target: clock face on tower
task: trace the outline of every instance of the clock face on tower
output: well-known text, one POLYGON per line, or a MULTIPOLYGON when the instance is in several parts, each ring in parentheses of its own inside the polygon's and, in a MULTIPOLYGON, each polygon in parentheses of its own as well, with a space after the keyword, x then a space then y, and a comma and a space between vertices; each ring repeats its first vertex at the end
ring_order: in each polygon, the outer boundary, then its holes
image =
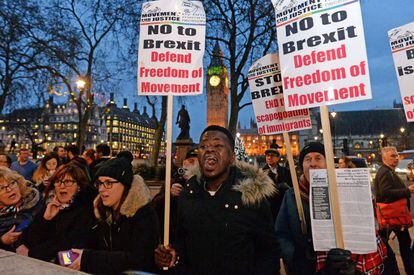
POLYGON ((211 86, 215 87, 219 85, 221 81, 220 77, 216 75, 214 75, 210 77, 209 82, 211 86))

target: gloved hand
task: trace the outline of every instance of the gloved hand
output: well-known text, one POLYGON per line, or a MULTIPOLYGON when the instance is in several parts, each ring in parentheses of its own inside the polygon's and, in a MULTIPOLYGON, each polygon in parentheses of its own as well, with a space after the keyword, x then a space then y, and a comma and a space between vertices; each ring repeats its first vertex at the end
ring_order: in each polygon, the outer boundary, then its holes
POLYGON ((356 264, 353 261, 351 257, 351 251, 342 249, 336 248, 329 250, 327 257, 326 264, 326 273, 330 275, 335 275, 339 274, 344 275, 355 275, 356 268, 356 264))

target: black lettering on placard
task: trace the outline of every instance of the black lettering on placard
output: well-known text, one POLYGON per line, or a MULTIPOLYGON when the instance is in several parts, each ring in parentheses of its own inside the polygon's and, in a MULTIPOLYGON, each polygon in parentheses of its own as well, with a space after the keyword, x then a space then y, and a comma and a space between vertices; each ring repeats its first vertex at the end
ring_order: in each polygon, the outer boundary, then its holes
POLYGON ((410 66, 402 67, 401 66, 397 68, 398 72, 398 75, 401 76, 410 74, 414 73, 414 69, 413 66, 409 65, 410 66))

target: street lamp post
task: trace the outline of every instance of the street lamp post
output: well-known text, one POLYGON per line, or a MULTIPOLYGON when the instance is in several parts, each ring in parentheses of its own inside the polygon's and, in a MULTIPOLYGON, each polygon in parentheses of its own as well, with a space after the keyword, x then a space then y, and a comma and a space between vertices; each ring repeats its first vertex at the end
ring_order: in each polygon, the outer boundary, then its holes
POLYGON ((334 110, 332 113, 331 111, 331 113, 333 124, 332 130, 333 134, 333 152, 335 156, 336 148, 336 140, 335 125, 335 118, 337 114, 334 110))

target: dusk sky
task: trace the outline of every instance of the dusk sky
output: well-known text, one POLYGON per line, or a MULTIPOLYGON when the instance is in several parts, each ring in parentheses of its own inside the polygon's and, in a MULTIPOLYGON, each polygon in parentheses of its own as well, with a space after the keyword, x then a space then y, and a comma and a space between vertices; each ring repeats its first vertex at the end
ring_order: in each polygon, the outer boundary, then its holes
MULTIPOLYGON (((414 0, 397 0, 393 1, 385 0, 362 0, 361 3, 368 57, 370 72, 373 99, 351 103, 335 105, 329 108, 336 111, 351 110, 383 109, 392 108, 393 100, 401 101, 396 75, 394 70, 392 57, 388 41, 387 32, 391 29, 414 21, 414 14, 413 12, 414 0)), ((185 104, 191 117, 190 134, 194 141, 197 142, 200 134, 206 125, 206 96, 199 96, 187 97, 185 104)), ((254 117, 252 106, 249 106, 243 109, 239 117, 242 126, 249 125, 250 118, 254 117)), ((174 123, 181 104, 175 99, 174 114, 174 123)), ((173 130, 174 139, 179 134, 179 130, 178 126, 174 125, 173 130)), ((242 103, 250 101, 250 95, 247 93, 242 103)), ((131 87, 136 94, 136 85, 134 82, 131 87)), ((141 105, 143 100, 139 99, 141 105)), ((134 104, 130 102, 130 107, 134 104)))

